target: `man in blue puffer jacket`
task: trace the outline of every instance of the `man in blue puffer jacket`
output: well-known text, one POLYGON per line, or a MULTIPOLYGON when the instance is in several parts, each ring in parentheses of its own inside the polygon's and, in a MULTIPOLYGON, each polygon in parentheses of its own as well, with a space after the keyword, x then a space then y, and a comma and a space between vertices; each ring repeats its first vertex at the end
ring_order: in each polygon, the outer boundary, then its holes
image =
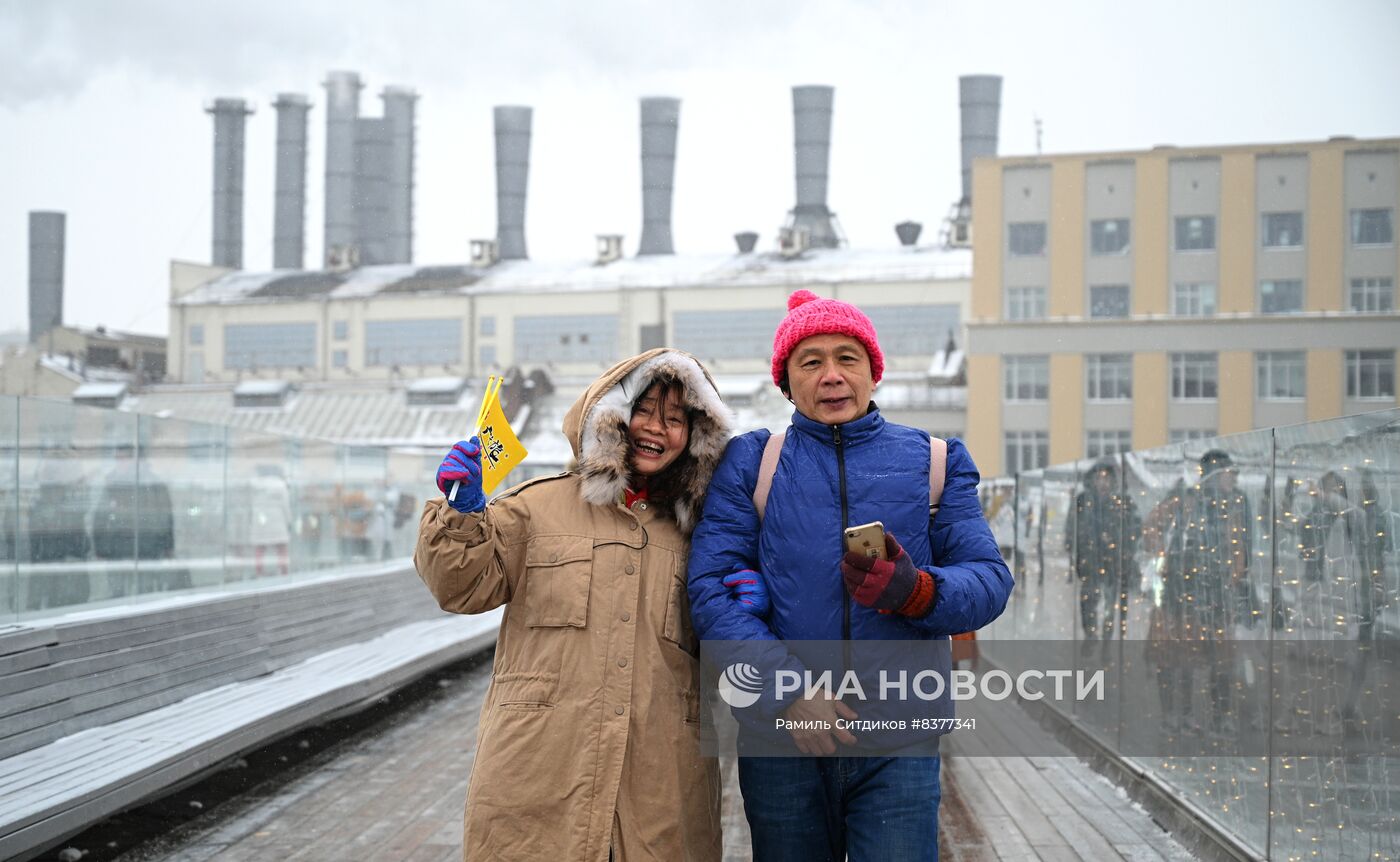
MULTIPOLYGON (((702 641, 747 641, 790 670, 803 666, 779 641, 931 641, 978 629, 1003 612, 1013 581, 979 508, 977 468, 960 440, 949 440, 941 506, 929 519, 930 438, 926 431, 886 422, 871 398, 885 365, 873 325, 856 307, 799 290, 788 299, 789 312, 774 336, 772 379, 796 407, 776 465, 763 516, 755 509, 754 492, 769 431, 760 430, 732 439, 709 487, 702 520, 693 533, 688 584, 693 623, 702 641), (879 520, 886 527, 887 561, 845 553, 844 528, 879 520)), ((799 691, 779 697, 770 689, 755 710, 792 721, 793 757, 740 757, 739 774, 756 860, 937 860, 938 756, 860 757, 861 743, 835 720, 856 717, 850 705, 828 696, 799 691)))

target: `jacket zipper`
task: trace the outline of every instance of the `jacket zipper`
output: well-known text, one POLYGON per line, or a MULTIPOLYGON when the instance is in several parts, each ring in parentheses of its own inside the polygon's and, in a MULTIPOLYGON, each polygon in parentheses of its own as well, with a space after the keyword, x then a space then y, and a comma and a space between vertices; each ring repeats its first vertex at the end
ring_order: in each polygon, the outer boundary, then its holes
MULTIPOLYGON (((844 451, 840 426, 833 426, 833 440, 837 456, 841 513, 841 531, 844 538, 844 531, 848 526, 848 508, 846 475, 844 459, 844 451)), ((842 635, 848 650, 851 637, 851 610, 850 606, 851 598, 847 595, 843 584, 842 592, 843 598, 843 616, 842 635)), ((844 664, 849 667, 849 656, 844 664)))

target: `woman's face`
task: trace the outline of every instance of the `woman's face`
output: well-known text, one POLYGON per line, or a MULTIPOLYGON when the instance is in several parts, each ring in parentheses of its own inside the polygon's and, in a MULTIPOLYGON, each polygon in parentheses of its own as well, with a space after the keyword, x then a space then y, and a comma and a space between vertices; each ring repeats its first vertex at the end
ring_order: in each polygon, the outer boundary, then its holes
POLYGON ((630 455, 629 461, 635 474, 643 476, 653 476, 665 470, 684 452, 689 440, 689 423, 679 389, 674 387, 664 392, 659 384, 653 384, 635 404, 629 425, 630 455))

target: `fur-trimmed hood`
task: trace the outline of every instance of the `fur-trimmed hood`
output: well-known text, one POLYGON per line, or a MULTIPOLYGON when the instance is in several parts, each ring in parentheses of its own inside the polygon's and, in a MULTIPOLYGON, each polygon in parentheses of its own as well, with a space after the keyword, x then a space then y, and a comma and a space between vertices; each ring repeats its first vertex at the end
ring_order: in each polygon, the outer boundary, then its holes
POLYGON ((706 488, 727 444, 733 421, 731 412, 724 404, 711 377, 694 356, 671 348, 657 348, 619 362, 592 383, 565 415, 562 429, 574 452, 582 482, 582 497, 589 503, 608 506, 618 502, 627 486, 629 446, 626 429, 632 414, 632 405, 656 378, 673 377, 684 384, 686 408, 693 414, 687 451, 695 459, 678 484, 680 495, 674 502, 675 519, 682 532, 688 537, 698 519, 706 488))

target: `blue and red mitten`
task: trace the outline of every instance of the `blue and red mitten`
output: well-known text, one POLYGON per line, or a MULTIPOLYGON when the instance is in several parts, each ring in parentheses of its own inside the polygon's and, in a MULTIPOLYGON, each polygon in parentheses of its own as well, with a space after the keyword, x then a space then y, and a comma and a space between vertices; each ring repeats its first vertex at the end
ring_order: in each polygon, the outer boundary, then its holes
POLYGON ((722 578, 723 585, 729 589, 731 598, 745 611, 760 617, 768 613, 771 606, 769 596, 761 575, 756 571, 744 568, 722 578))
POLYGON ((473 436, 470 440, 457 442, 449 452, 438 469, 436 477, 437 488, 449 497, 448 505, 460 513, 478 512, 485 508, 485 499, 482 482, 481 446, 477 437, 473 436), (453 482, 460 482, 455 498, 451 499, 451 489, 453 482))
POLYGON ((841 565, 843 579, 850 594, 859 604, 887 613, 892 612, 914 618, 925 616, 932 607, 936 591, 936 585, 931 575, 917 568, 892 534, 886 533, 885 538, 887 559, 883 560, 849 551, 843 558, 841 565))

